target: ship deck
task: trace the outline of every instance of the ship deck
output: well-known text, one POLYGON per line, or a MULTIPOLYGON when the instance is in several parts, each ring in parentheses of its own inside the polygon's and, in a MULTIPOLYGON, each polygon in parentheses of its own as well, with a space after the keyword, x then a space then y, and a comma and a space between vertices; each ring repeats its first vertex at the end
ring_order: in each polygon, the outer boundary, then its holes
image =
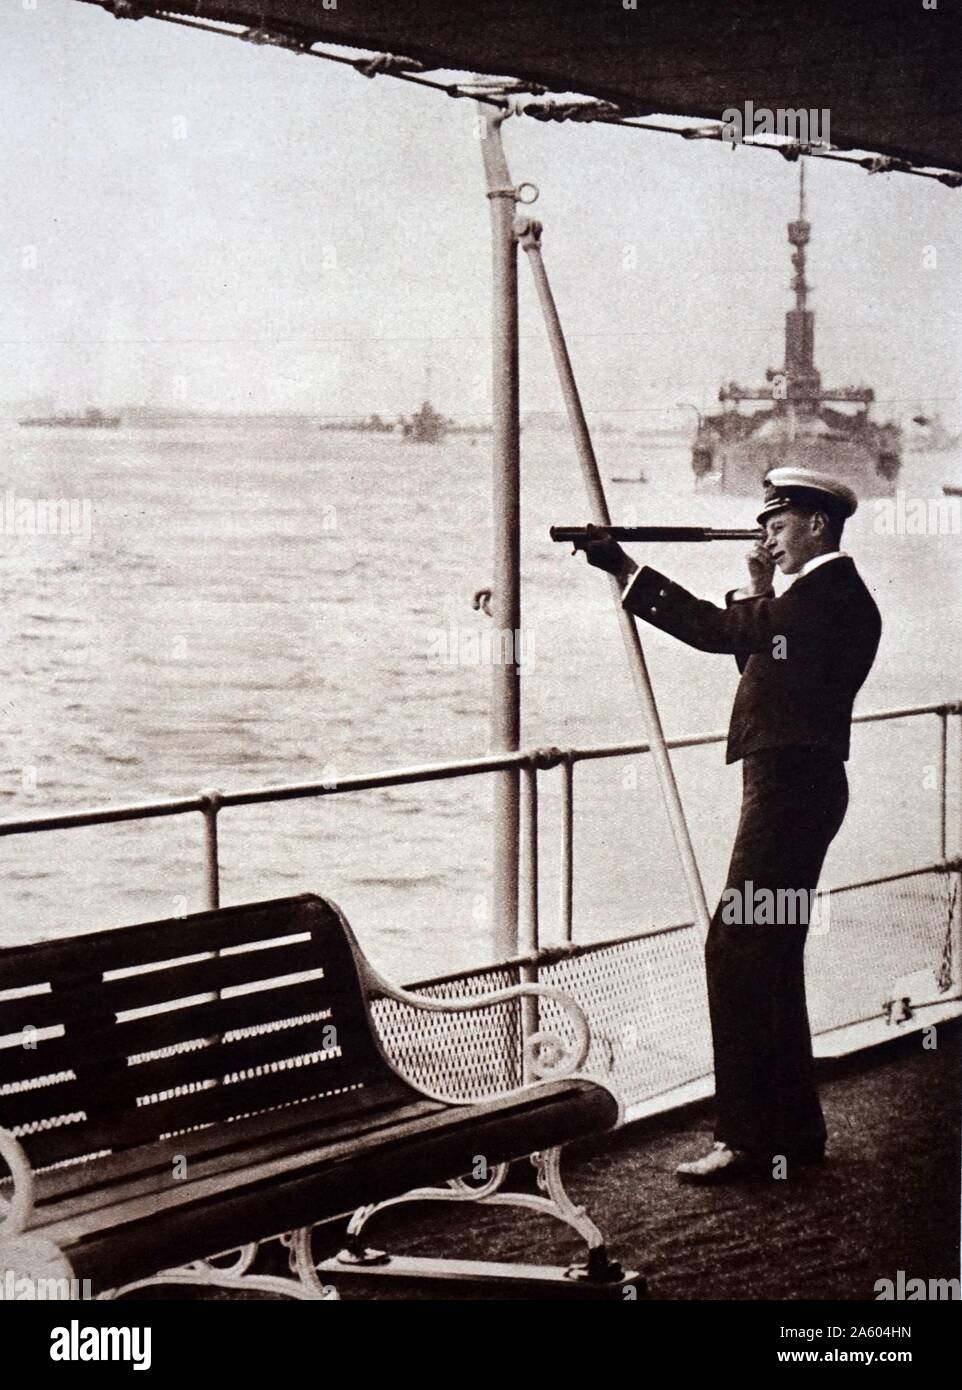
MULTIPOLYGON (((711 1144, 710 1102, 661 1115, 566 1150, 566 1186, 609 1236, 613 1253, 648 1276, 651 1300, 875 1300, 877 1279, 948 1279, 959 1275, 960 1167, 959 1097, 962 1092, 962 1023, 939 1026, 935 1050, 925 1050, 918 1032, 864 1053, 821 1064, 821 1092, 829 1133, 829 1161, 792 1181, 756 1180, 714 1188, 683 1187, 673 1177, 676 1164, 711 1144)), ((374 1218, 366 1234, 369 1242, 398 1254, 566 1264, 575 1253, 575 1242, 562 1227, 516 1209, 418 1202, 387 1211, 374 1218)), ((419 1300, 481 1297, 476 1285, 419 1285, 386 1278, 352 1279, 339 1287, 343 1299, 419 1300)), ((318 1256, 334 1255, 342 1226, 330 1226, 330 1241, 316 1240, 318 1256)), ((153 1292, 153 1297, 184 1297, 181 1289, 153 1292)), ((191 1297, 228 1298, 210 1290, 191 1297)))
MULTIPOLYGON (((837 1065, 821 1089, 829 1133, 830 1159, 794 1182, 755 1181, 711 1189, 681 1186, 674 1177, 675 1164, 711 1145, 711 1111, 706 1105, 630 1127, 572 1151, 566 1162, 567 1187, 575 1200, 586 1204, 619 1258, 647 1275, 652 1300, 873 1300, 875 1280, 897 1276, 933 1278, 959 1277, 960 1162, 959 1099, 962 1092, 962 1031, 958 1023, 938 1029, 938 1049, 924 1052, 919 1035, 837 1065)), ((565 1262, 573 1248, 564 1230, 506 1208, 478 1212, 421 1206, 376 1218, 369 1235, 373 1243, 420 1256, 477 1253, 491 1259, 565 1262)), ((397 1287, 382 1279, 375 1287, 343 1289, 342 1297, 437 1297, 440 1291, 397 1287)))

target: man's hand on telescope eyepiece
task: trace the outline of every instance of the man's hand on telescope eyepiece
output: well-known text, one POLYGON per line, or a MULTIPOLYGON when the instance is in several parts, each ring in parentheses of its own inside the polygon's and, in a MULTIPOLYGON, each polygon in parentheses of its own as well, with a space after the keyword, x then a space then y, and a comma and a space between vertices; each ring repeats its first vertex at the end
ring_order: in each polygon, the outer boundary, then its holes
POLYGON ((732 597, 736 599, 745 599, 770 596, 772 592, 772 582, 775 566, 775 561, 763 542, 759 541, 754 544, 746 554, 749 577, 749 584, 733 591, 732 597))
POLYGON ((740 593, 746 597, 763 597, 771 593, 775 561, 763 542, 755 543, 747 553, 746 557, 749 574, 749 582, 740 593))
POLYGON ((589 524, 586 529, 590 533, 584 542, 576 542, 573 553, 583 548, 589 564, 615 576, 623 587, 638 567, 617 542, 610 539, 602 529, 589 524))

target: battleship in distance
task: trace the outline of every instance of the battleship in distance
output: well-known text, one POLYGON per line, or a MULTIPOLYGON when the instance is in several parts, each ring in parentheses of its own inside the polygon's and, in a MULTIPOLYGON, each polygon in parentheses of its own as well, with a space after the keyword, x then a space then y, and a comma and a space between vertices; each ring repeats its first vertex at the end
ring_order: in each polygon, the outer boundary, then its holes
POLYGON ((345 431, 355 433, 390 435, 409 442, 427 444, 439 444, 449 435, 478 435, 492 432, 489 424, 476 425, 458 424, 438 411, 429 400, 425 400, 419 408, 409 416, 403 416, 392 422, 375 413, 358 420, 326 421, 318 427, 323 431, 345 431))
POLYGON ((785 366, 767 371, 765 386, 743 387, 732 381, 718 391, 723 410, 701 415, 691 457, 696 491, 758 496, 764 476, 772 466, 787 465, 830 471, 850 484, 860 496, 893 496, 901 464, 901 430, 896 423, 878 423, 869 417, 875 391, 863 385, 824 389, 814 362, 814 312, 808 306, 809 286, 806 279, 806 250, 812 227, 805 215, 804 165, 801 170, 798 218, 788 224, 788 239, 793 248, 795 306, 785 313, 785 366), (760 410, 741 412, 739 402, 765 402, 760 410), (857 407, 853 414, 837 406, 857 407))

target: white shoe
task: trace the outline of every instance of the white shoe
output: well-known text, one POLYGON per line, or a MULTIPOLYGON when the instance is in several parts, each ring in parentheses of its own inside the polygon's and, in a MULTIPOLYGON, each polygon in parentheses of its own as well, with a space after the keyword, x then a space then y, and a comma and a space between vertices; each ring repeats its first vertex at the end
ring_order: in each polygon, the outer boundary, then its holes
POLYGON ((699 1184, 718 1183, 736 1179, 758 1171, 758 1165, 746 1151, 731 1149, 724 1141, 715 1141, 710 1151, 701 1158, 680 1164, 676 1170, 676 1176, 683 1182, 699 1184))

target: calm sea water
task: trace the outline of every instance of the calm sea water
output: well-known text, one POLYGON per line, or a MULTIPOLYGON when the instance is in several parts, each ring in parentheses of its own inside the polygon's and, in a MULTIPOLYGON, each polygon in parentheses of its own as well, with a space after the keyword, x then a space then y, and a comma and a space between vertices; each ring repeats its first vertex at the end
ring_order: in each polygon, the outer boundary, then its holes
MULTIPOLYGON (((0 581, 5 684, 0 698, 0 814, 13 817, 99 804, 319 778, 485 752, 491 666, 474 660, 491 621, 471 609, 472 592, 491 581, 489 443, 456 437, 435 448, 293 426, 236 425, 108 433, 10 430, 3 437, 2 489, 24 498, 68 497, 91 503, 91 539, 4 535, 0 581)), ((314 890, 336 898, 379 965, 406 979, 489 959, 490 782, 478 778, 222 813, 222 900, 226 903, 314 890)), ((547 539, 548 524, 586 519, 576 461, 565 434, 533 433, 524 437, 524 735, 526 744, 617 742, 643 736, 605 581, 547 539)), ((202 906, 202 848, 199 816, 1 839, 3 942, 172 915, 202 906)), ((878 661, 860 702, 863 710, 962 696, 960 536, 883 537, 867 502, 845 537, 881 607, 886 628, 878 661)), ((593 939, 689 916, 683 887, 648 760, 596 762, 577 769, 577 934, 593 939)), ((851 767, 852 807, 825 874, 834 883, 936 857, 935 720, 859 731, 851 767)), ((598 436, 606 475, 646 471, 649 483, 609 485, 616 520, 751 525, 753 508, 740 499, 693 497, 685 447, 657 448, 625 435, 598 436)), ((668 734, 724 728, 737 674, 729 658, 703 656, 650 631, 645 646, 668 734)), ((720 884, 737 813, 739 774, 714 747, 677 754, 677 770, 710 895, 720 884)), ((707 597, 718 598, 742 577, 741 545, 653 548, 644 558, 707 597)), ((541 778, 544 935, 556 931, 557 773, 541 778)), ((942 481, 962 479, 962 459, 945 455, 908 457, 900 483, 909 497, 940 496, 942 481)))

